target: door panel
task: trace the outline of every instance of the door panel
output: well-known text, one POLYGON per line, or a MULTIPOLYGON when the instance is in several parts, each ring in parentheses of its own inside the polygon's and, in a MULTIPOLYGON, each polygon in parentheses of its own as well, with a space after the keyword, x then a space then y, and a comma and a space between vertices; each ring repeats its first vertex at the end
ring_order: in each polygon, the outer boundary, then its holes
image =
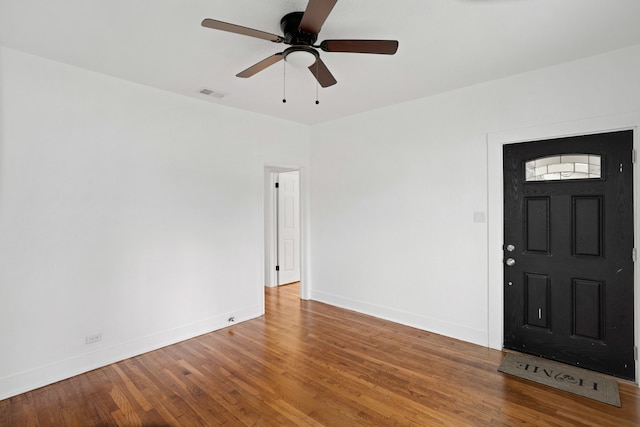
POLYGON ((529 326, 533 326, 548 329, 549 323, 549 312, 548 307, 550 286, 550 278, 546 275, 526 273, 525 278, 526 317, 525 324, 529 326))
POLYGON ((603 282, 590 280, 574 279, 572 284, 573 290, 573 312, 575 313, 573 321, 573 335, 597 341, 602 341, 602 334, 604 322, 603 312, 603 304, 604 300, 603 289, 603 282))
POLYGON ((550 252, 549 239, 549 215, 550 199, 547 197, 530 197, 526 199, 525 221, 526 233, 525 238, 527 251, 547 254, 550 252))
POLYGON ((633 131, 622 131, 609 133, 565 138, 504 146, 504 192, 505 278, 504 347, 552 359, 629 379, 635 379, 633 313, 633 249, 632 152, 633 131))
POLYGON ((602 256, 602 248, 603 238, 602 233, 604 229, 602 206, 602 197, 598 196, 581 196, 572 198, 573 211, 572 212, 573 236, 573 255, 600 257, 602 256))
POLYGON ((299 187, 299 171, 279 173, 278 202, 278 264, 279 268, 278 275, 278 284, 281 285, 299 281, 300 277, 300 230, 299 187))

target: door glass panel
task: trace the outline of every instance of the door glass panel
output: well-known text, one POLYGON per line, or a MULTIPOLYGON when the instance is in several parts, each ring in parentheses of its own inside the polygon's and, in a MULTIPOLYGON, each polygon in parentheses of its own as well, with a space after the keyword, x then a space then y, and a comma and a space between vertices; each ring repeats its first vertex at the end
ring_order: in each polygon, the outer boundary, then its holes
POLYGON ((584 179, 601 179, 601 156, 588 154, 569 154, 567 155, 561 155, 549 156, 525 162, 525 177, 526 181, 540 181, 561 180, 584 179))

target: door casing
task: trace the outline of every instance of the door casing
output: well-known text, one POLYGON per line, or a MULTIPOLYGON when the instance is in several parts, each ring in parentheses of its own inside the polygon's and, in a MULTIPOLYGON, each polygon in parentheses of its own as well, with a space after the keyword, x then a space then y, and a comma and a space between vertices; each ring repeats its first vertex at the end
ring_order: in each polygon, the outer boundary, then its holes
POLYGON ((301 224, 300 235, 300 243, 301 293, 301 298, 308 299, 308 278, 306 275, 305 258, 308 254, 304 237, 307 232, 307 222, 303 217, 303 213, 306 212, 305 205, 306 201, 302 198, 307 195, 304 190, 306 183, 303 168, 294 166, 265 165, 263 175, 263 213, 264 217, 263 226, 263 254, 264 286, 271 287, 278 286, 278 278, 274 267, 277 259, 277 238, 276 234, 277 224, 276 203, 277 205, 276 194, 274 188, 279 173, 299 171, 300 197, 300 210, 299 215, 301 224))
MULTIPOLYGON (((503 314, 504 310, 503 295, 504 274, 503 269, 503 252, 502 247, 504 238, 503 231, 503 145, 577 135, 592 134, 631 129, 634 133, 633 148, 638 153, 639 144, 640 112, 636 112, 539 126, 491 133, 487 134, 487 143, 488 229, 488 316, 487 320, 488 346, 495 349, 502 349, 504 332, 503 325, 503 314)), ((638 285, 640 281, 637 261, 634 265, 634 317, 635 343, 636 349, 640 342, 639 318, 640 300, 638 285)), ((638 215, 639 170, 634 163, 633 187, 634 196, 634 241, 638 242, 640 223, 638 215)), ((636 359, 636 373, 640 365, 636 359)))

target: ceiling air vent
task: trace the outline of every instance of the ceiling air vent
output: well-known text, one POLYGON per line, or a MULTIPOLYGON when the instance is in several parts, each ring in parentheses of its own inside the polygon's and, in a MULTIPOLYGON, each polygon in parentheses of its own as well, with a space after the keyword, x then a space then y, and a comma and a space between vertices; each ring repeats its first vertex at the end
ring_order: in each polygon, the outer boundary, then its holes
POLYGON ((227 94, 204 88, 199 91, 200 95, 201 94, 214 97, 217 98, 222 98, 227 94))

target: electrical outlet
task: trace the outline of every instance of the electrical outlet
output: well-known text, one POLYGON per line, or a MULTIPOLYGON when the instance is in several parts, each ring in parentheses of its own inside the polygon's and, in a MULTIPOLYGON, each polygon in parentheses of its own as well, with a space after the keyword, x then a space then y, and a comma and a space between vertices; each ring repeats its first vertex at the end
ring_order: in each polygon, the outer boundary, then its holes
POLYGON ((100 333, 96 333, 98 334, 87 335, 85 338, 85 343, 88 344, 89 344, 101 341, 102 339, 102 334, 100 333))

